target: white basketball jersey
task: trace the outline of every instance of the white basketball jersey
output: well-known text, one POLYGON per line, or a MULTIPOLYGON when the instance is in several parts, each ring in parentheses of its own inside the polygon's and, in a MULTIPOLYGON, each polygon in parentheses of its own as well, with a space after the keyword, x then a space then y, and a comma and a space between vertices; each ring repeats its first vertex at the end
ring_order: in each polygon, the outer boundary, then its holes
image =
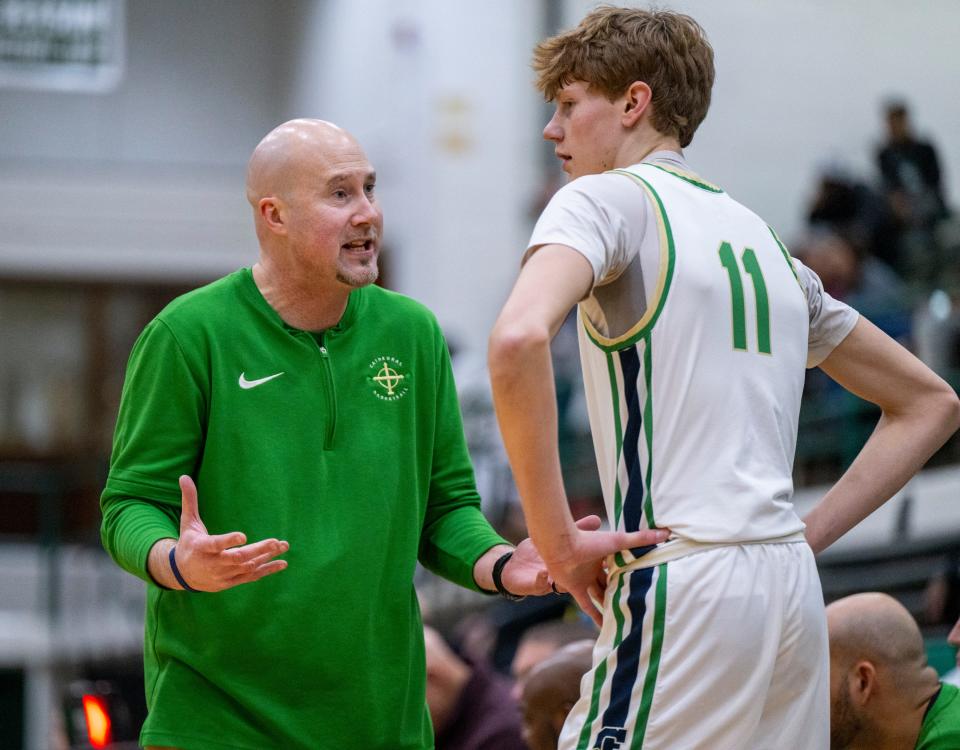
POLYGON ((787 251, 766 223, 717 187, 673 168, 647 163, 619 172, 635 183, 638 205, 649 198, 658 225, 660 250, 659 277, 652 294, 643 292, 640 269, 628 267, 616 278, 597 287, 580 306, 580 345, 589 413, 606 507, 611 526, 628 530, 655 526, 670 528, 677 537, 697 542, 734 543, 773 539, 801 531, 804 526, 791 507, 792 469, 808 345, 809 314, 806 296, 787 251), (642 316, 630 315, 644 299, 642 316))

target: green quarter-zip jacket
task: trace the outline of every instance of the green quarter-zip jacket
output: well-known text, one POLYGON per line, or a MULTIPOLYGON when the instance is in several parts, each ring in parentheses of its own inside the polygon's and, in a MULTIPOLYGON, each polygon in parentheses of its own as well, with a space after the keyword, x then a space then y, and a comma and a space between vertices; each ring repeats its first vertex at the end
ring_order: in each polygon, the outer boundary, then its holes
POLYGON ((392 748, 432 748, 432 735, 426 707, 422 629, 413 581, 416 561, 452 581, 473 589, 472 565, 488 548, 503 542, 481 515, 446 346, 435 317, 416 301, 372 286, 353 291, 340 323, 321 333, 302 332, 285 324, 259 293, 248 268, 175 300, 147 326, 130 353, 108 479, 101 501, 103 546, 121 566, 149 583, 145 640, 145 677, 149 713, 141 737, 142 744, 194 748, 392 748), (272 537, 289 541, 288 570, 216 594, 169 591, 154 584, 145 569, 149 550, 158 539, 178 536, 181 473, 196 479, 200 515, 211 535, 242 530, 250 542, 272 537))

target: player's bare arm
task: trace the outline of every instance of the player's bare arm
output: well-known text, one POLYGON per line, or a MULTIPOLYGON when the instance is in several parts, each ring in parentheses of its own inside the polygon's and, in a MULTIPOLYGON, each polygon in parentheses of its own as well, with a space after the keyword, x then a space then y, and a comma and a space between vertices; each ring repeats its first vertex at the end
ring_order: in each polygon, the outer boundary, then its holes
POLYGON ((820 365, 828 375, 849 391, 881 408, 882 415, 875 430, 851 466, 805 519, 807 540, 815 552, 820 552, 875 510, 901 488, 960 426, 960 401, 951 387, 915 357, 862 316, 852 331, 820 365))
POLYGON ((519 493, 530 536, 557 585, 570 592, 584 611, 599 623, 601 615, 591 599, 599 600, 605 579, 602 564, 604 556, 622 549, 664 541, 667 532, 645 531, 632 533, 589 531, 578 528, 569 510, 560 468, 557 437, 558 423, 552 365, 550 359, 550 343, 570 309, 588 294, 593 282, 593 271, 587 259, 571 248, 556 244, 540 247, 526 263, 492 333, 489 346, 489 365, 495 410, 519 493))
POLYGON ((158 584, 170 589, 184 589, 175 576, 170 559, 171 549, 176 545, 175 560, 178 571, 191 590, 212 592, 224 590, 240 584, 254 581, 287 568, 286 561, 273 559, 289 549, 287 541, 268 539, 246 545, 246 534, 235 532, 211 536, 200 518, 196 485, 189 476, 181 476, 180 481, 182 504, 179 539, 162 539, 154 544, 149 553, 147 565, 149 573, 158 584))

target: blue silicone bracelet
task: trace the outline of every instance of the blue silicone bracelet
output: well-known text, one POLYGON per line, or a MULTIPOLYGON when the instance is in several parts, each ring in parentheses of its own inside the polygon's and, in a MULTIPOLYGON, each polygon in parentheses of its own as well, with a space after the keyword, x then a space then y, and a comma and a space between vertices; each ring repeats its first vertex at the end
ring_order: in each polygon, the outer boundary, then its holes
POLYGON ((170 548, 169 559, 170 566, 173 574, 178 583, 182 586, 184 590, 192 592, 197 592, 197 590, 188 585, 178 569, 175 556, 176 545, 170 548))

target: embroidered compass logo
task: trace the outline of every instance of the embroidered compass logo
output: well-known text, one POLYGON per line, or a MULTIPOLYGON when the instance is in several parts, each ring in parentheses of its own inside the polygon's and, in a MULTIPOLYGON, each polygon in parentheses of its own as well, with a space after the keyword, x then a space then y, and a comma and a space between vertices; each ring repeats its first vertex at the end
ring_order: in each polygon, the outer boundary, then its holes
POLYGON ((410 391, 410 376, 403 364, 400 360, 392 356, 381 356, 372 360, 368 367, 368 379, 372 386, 372 392, 374 396, 383 401, 395 401, 401 399, 410 391))

